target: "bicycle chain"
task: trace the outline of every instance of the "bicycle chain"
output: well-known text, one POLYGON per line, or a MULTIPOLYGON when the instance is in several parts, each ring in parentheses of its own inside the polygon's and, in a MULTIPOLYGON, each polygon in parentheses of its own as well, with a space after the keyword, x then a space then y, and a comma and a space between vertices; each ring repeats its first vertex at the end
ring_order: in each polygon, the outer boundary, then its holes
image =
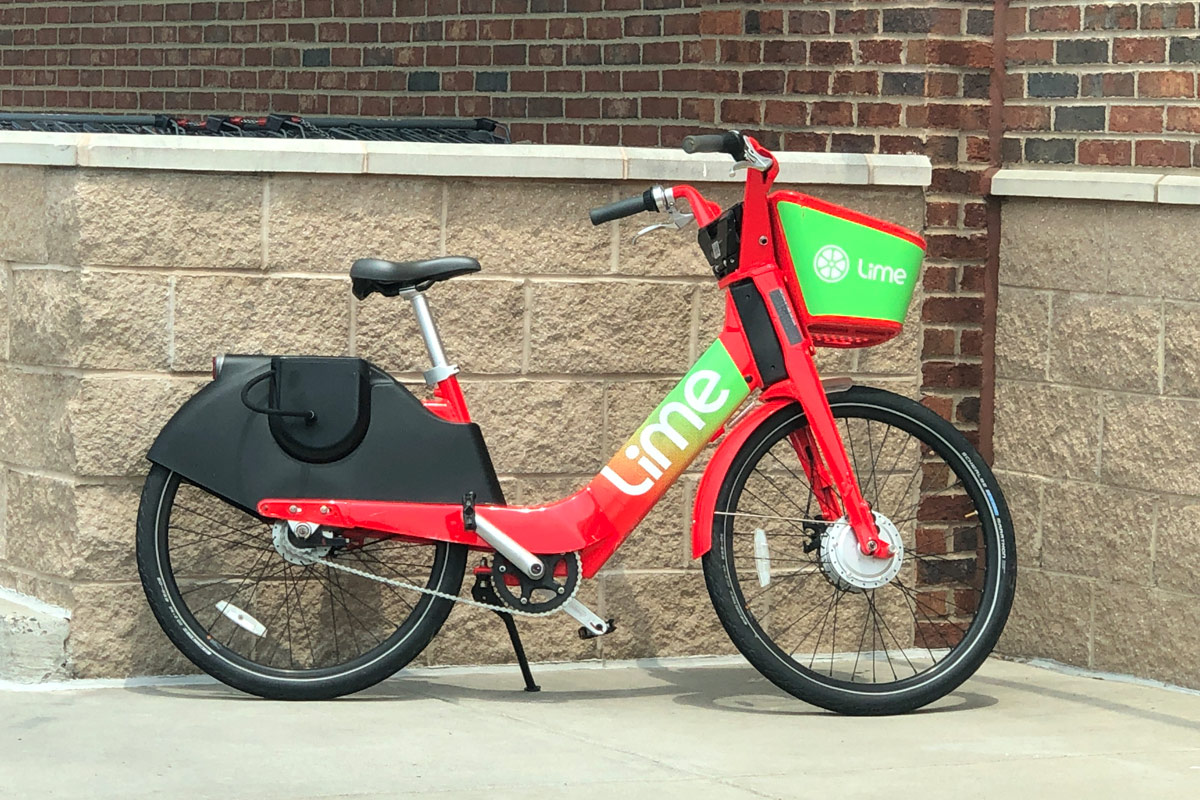
MULTIPOLYGON (((527 617, 543 617, 551 615, 560 610, 561 606, 542 612, 534 612, 524 611, 506 606, 497 606, 456 595, 414 585, 406 582, 375 575, 353 567, 319 558, 313 558, 312 562, 364 578, 380 582, 394 587, 403 588, 471 606, 483 608, 495 612, 527 617)), ((574 598, 583 580, 579 580, 567 600, 574 598)), ((579 553, 574 553, 580 573, 582 568, 579 553)))

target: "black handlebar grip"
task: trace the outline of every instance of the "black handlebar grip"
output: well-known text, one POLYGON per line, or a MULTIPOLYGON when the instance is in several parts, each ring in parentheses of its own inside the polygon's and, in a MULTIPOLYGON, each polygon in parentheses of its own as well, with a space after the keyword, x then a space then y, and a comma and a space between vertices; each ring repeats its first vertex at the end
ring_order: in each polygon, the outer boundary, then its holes
POLYGON ((738 161, 744 160, 745 154, 743 136, 737 131, 728 131, 720 134, 711 134, 691 135, 684 138, 682 148, 687 154, 700 153, 726 153, 738 161))
POLYGON ((657 205, 654 198, 653 190, 648 190, 641 195, 622 200, 591 210, 589 216, 593 225, 598 225, 647 211, 657 211, 657 205))

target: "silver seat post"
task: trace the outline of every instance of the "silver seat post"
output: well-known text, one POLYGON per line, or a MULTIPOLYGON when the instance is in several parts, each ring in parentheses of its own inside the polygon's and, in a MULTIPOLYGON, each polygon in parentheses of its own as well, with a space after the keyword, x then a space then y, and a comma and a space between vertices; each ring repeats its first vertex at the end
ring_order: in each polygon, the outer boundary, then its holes
POLYGON ((423 338, 433 366, 423 373, 427 385, 432 386, 459 372, 458 366, 448 363, 426 299, 420 291, 412 291, 406 294, 412 305, 423 338))

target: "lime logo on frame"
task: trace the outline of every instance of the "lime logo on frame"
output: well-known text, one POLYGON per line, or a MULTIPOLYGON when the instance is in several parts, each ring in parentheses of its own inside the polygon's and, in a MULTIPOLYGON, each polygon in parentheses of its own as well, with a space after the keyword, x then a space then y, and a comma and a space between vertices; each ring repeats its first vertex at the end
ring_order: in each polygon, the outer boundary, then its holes
POLYGON ((823 247, 818 250, 813 259, 813 269, 818 278, 828 283, 837 283, 844 279, 849 272, 850 266, 849 256, 841 247, 831 244, 823 247))
POLYGON ((686 434, 677 430, 671 419, 671 414, 676 414, 699 432, 703 432, 710 423, 699 415, 711 415, 723 410, 731 396, 730 390, 720 388, 723 376, 715 370, 700 369, 693 372, 682 383, 682 401, 670 397, 658 410, 658 420, 652 422, 653 414, 635 436, 637 443, 629 442, 624 451, 625 457, 642 469, 646 477, 637 484, 630 484, 608 465, 600 473, 615 487, 626 495, 637 496, 648 493, 663 474, 674 466, 674 459, 660 450, 652 438, 657 434, 665 438, 681 453, 697 449, 704 443, 706 437, 686 434))

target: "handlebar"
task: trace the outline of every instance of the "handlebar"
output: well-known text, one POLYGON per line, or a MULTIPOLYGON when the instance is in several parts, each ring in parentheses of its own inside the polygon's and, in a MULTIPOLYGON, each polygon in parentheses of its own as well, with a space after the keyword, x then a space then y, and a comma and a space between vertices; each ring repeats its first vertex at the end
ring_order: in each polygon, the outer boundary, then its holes
POLYGON ((690 135, 684 138, 682 148, 687 154, 700 153, 724 153, 729 155, 739 162, 745 160, 745 140, 739 131, 727 131, 719 134, 710 134, 690 135))
POLYGON ((622 200, 591 210, 588 214, 593 225, 598 225, 647 211, 658 211, 658 206, 652 188, 640 195, 622 200))

